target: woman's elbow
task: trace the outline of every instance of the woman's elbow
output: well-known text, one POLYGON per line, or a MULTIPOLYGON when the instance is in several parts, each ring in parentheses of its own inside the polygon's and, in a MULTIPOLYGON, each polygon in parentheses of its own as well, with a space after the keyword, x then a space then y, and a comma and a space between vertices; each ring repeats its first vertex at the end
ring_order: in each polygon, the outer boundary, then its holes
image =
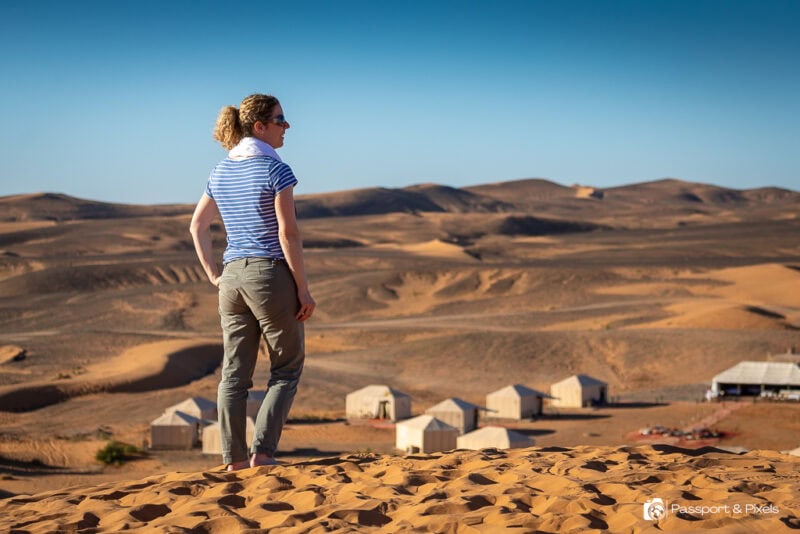
POLYGON ((279 235, 279 239, 283 242, 290 242, 294 241, 299 240, 300 236, 299 230, 296 228, 281 228, 278 233, 279 235))
POLYGON ((189 231, 192 236, 197 236, 201 234, 204 230, 208 230, 209 225, 203 225, 200 221, 193 219, 190 224, 189 231))

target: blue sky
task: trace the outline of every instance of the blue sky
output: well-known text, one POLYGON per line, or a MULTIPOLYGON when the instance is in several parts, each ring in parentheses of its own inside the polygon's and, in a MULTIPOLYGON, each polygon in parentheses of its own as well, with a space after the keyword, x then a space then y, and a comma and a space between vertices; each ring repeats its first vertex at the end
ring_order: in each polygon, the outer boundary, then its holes
POLYGON ((378 186, 397 187, 428 182, 459 186, 541 176, 563 184, 583 183, 601 187, 672 177, 742 189, 771 185, 800 190, 800 2, 715 0, 424 2, 253 2, 242 0, 227 7, 215 2, 4 2, 0 8, 0 195, 52 190, 86 198, 133 203, 196 202, 212 165, 226 153, 210 136, 218 109, 257 91, 277 95, 291 124, 281 154, 299 177, 298 194, 378 186))

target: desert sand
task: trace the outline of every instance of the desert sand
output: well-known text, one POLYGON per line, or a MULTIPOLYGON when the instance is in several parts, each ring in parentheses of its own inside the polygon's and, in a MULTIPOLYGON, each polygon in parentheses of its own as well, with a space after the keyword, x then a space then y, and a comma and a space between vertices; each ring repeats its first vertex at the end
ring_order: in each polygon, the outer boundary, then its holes
MULTIPOLYGON (((125 206, 44 193, 0 198, 0 498, 3 527, 34 531, 85 527, 111 532, 124 526, 167 529, 167 525, 222 531, 232 524, 268 528, 284 523, 305 531, 329 525, 360 529, 385 522, 385 529, 449 530, 454 523, 477 530, 519 524, 521 529, 560 532, 572 529, 640 531, 658 527, 642 518, 642 502, 652 497, 692 504, 772 503, 781 509, 776 515, 669 517, 658 528, 778 532, 797 526, 796 460, 779 452, 800 447, 800 403, 700 402, 713 376, 743 360, 797 359, 800 342, 800 193, 773 188, 739 191, 670 179, 603 190, 530 179, 457 189, 429 184, 400 189, 371 189, 298 197, 309 274, 319 309, 307 326, 307 365, 278 456, 285 465, 230 474, 219 472, 219 458, 194 451, 152 451, 120 467, 100 465, 93 456, 110 438, 148 449, 148 425, 168 407, 194 395, 215 399, 220 357, 216 294, 197 263, 187 230, 193 206, 125 206), (369 384, 384 383, 412 395, 414 415, 452 395, 483 406, 486 394, 514 382, 547 392, 551 384, 579 372, 608 382, 612 406, 566 410, 546 406, 543 418, 505 425, 532 436, 536 446, 525 451, 463 452, 408 458, 395 451, 391 426, 349 425, 343 419, 345 394, 369 384), (722 432, 721 437, 694 442, 642 436, 637 430, 656 425, 685 429, 707 424, 722 432), (741 456, 708 447, 750 450, 741 456)), ((263 387, 269 371, 262 362, 253 380, 263 387)), ((225 232, 215 226, 215 248, 221 255, 225 232)))
POLYGON ((15 532, 89 531, 114 532, 135 529, 151 532, 246 532, 259 530, 282 531, 490 532, 499 531, 541 532, 645 532, 714 530, 720 532, 779 532, 800 528, 800 501, 799 458, 763 450, 737 455, 713 449, 691 451, 658 445, 634 447, 534 448, 505 450, 462 451, 403 457, 363 454, 255 468, 228 473, 218 469, 188 473, 168 473, 137 480, 105 484, 90 488, 69 488, 0 501, 0 527, 15 532), (657 521, 644 519, 644 504, 655 498, 663 500, 668 513, 657 521))

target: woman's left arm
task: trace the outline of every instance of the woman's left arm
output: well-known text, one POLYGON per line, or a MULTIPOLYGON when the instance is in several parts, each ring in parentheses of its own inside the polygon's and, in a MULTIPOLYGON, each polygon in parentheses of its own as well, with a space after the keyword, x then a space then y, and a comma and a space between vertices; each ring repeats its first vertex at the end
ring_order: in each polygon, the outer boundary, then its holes
POLYGON ((218 208, 215 201, 204 193, 195 209, 190 226, 190 232, 192 236, 197 255, 210 281, 214 286, 218 287, 220 277, 216 262, 214 261, 213 254, 212 238, 210 227, 212 222, 219 214, 218 208))

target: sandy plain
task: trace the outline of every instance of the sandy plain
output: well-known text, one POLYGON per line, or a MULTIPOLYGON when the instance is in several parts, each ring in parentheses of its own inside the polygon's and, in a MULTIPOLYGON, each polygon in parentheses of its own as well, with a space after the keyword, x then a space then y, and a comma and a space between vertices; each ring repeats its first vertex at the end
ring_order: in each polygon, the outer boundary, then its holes
MULTIPOLYGON (((0 528, 34 532, 58 530, 117 531, 124 527, 158 531, 224 532, 237 529, 445 531, 633 531, 722 529, 731 532, 776 532, 800 527, 798 459, 778 452, 800 446, 800 405, 791 403, 700 403, 712 376, 742 360, 765 360, 800 348, 800 193, 770 188, 744 192, 670 179, 599 191, 536 179, 457 189, 427 184, 398 190, 374 189, 301 197, 298 203, 312 288, 320 308, 308 326, 306 370, 278 456, 286 465, 223 474, 218 459, 192 451, 155 451, 119 467, 102 467, 93 456, 110 438, 145 447, 150 422, 167 407, 195 394, 214 399, 219 372, 219 332, 215 295, 195 259, 187 229, 192 206, 121 206, 44 193, 0 199, 0 436, 0 528), (412 395, 414 414, 452 395, 482 405, 487 393, 514 382, 542 390, 576 372, 608 381, 613 406, 570 410, 549 408, 537 420, 506 424, 533 437, 536 446, 520 451, 455 452, 407 458, 395 452, 393 429, 343 422, 345 394, 371 383, 386 383, 412 395), (642 519, 642 503, 653 497, 681 503, 775 505, 777 513, 671 515, 657 524, 642 519), (643 439, 636 430, 655 425, 687 429, 704 422, 725 433, 721 439, 698 443, 643 439), (746 448, 743 455, 701 446, 746 448)), ((214 244, 221 253, 225 235, 218 225, 214 244)), ((268 370, 260 365, 255 384, 265 384, 268 370)))

